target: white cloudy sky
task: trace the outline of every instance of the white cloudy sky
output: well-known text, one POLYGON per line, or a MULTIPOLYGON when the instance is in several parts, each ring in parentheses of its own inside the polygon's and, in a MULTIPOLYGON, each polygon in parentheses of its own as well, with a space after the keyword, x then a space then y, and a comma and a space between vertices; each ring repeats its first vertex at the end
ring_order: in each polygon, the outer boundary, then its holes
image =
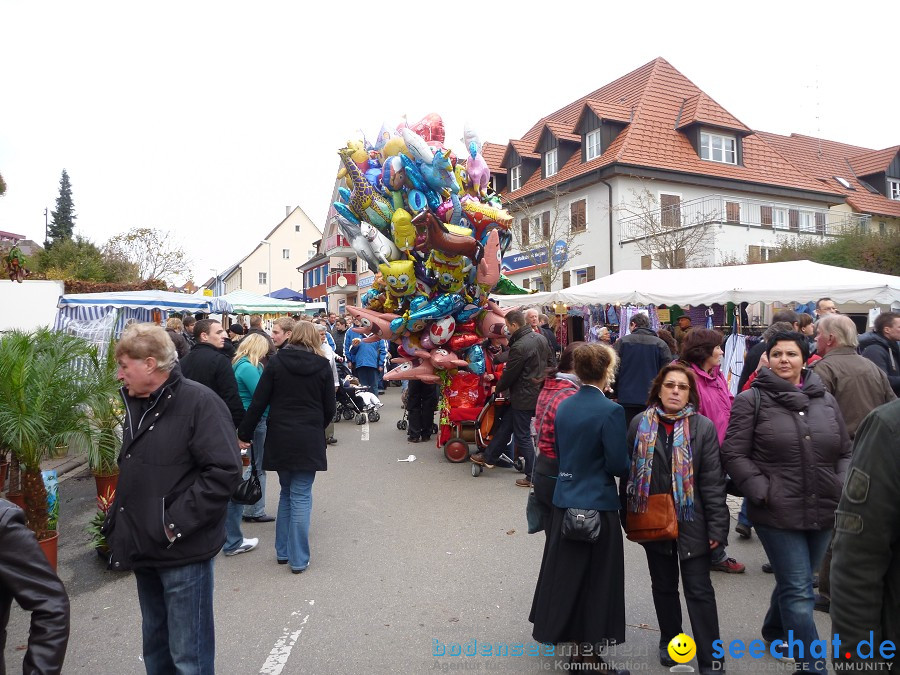
POLYGON ((900 22, 900 2, 827 5, 820 2, 553 2, 415 3, 345 0, 337 2, 95 2, 0 0, 0 170, 9 187, 0 203, 0 229, 43 240, 44 207, 53 208, 63 167, 70 173, 78 218, 76 231, 98 243, 135 225, 173 230, 193 259, 198 282, 244 256, 284 215, 286 205, 300 205, 320 227, 327 211, 337 164, 336 149, 362 129, 373 137, 384 120, 396 123, 405 113, 412 123, 433 110, 443 116, 448 140, 459 146, 464 123, 471 122, 484 140, 502 143, 525 132, 537 119, 661 55, 749 127, 779 133, 799 132, 877 149, 900 143, 900 82, 896 30, 900 22))

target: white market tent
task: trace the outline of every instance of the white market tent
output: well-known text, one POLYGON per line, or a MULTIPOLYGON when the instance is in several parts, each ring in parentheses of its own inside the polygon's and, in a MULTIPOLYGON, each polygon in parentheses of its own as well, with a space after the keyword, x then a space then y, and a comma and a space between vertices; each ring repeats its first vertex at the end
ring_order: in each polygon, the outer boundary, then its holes
POLYGON ((229 313, 238 314, 294 314, 303 312, 307 303, 288 300, 284 300, 256 294, 245 290, 235 290, 219 298, 231 306, 229 313))
POLYGON ((133 309, 162 310, 200 312, 228 312, 231 308, 219 298, 153 290, 135 291, 71 294, 59 296, 58 308, 77 307, 133 309))
POLYGON ((890 304, 900 301, 900 277, 836 267, 805 261, 798 261, 736 266, 678 269, 626 270, 576 286, 560 290, 526 295, 493 296, 504 306, 531 305, 549 305, 558 302, 574 305, 609 304, 617 303, 640 305, 710 305, 714 303, 797 302, 803 303, 827 296, 839 304, 848 302, 890 304))

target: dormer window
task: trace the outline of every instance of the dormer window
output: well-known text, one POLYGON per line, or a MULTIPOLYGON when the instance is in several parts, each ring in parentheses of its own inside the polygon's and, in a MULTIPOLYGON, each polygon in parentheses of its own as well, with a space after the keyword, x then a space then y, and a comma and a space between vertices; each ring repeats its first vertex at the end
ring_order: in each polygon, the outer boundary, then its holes
POLYGON ((558 172, 558 148, 554 148, 544 153, 544 159, 545 177, 550 177, 554 175, 558 172))
POLYGON ((705 160, 731 164, 737 164, 737 141, 735 137, 705 132, 701 132, 700 153, 700 157, 705 160))
POLYGON ((602 152, 601 145, 601 134, 599 128, 587 134, 585 138, 586 154, 586 162, 601 156, 602 152))
POLYGON ((511 168, 509 173, 510 185, 510 191, 515 191, 521 188, 521 172, 522 168, 521 163, 511 168))
POLYGON ((900 180, 888 179, 888 195, 890 199, 900 201, 900 180))

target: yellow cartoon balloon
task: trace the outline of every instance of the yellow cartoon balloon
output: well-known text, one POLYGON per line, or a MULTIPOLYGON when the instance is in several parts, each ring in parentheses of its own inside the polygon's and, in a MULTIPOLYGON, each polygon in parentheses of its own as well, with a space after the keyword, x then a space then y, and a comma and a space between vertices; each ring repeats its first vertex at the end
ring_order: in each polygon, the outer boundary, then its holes
POLYGON ((401 298, 415 293, 417 289, 413 260, 404 260, 392 261, 389 265, 383 264, 379 265, 379 269, 383 276, 386 285, 387 297, 384 304, 384 311, 391 311, 398 306, 401 298))
POLYGON ((673 638, 669 643, 667 649, 669 655, 672 660, 679 664, 683 664, 687 663, 693 659, 696 653, 696 645, 693 639, 685 633, 681 633, 673 638))

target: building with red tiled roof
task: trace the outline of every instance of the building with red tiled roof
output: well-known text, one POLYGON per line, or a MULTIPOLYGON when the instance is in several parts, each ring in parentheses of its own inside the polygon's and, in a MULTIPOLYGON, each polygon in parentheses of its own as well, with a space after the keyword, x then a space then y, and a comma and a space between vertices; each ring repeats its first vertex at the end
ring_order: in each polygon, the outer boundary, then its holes
POLYGON ((573 253, 558 257, 560 270, 552 286, 566 286, 623 269, 654 266, 718 264, 730 260, 762 260, 781 237, 833 237, 851 228, 866 227, 878 209, 887 217, 900 202, 900 171, 896 148, 876 152, 860 148, 842 157, 852 191, 822 173, 823 167, 811 161, 805 142, 753 131, 661 57, 538 120, 521 138, 510 140, 501 153, 498 145, 486 144, 485 157, 493 173, 496 186, 516 218, 513 230, 516 248, 505 257, 506 272, 516 281, 532 287, 540 280, 522 253, 548 244, 573 253), (881 185, 867 190, 860 171, 867 172, 881 185), (561 231, 556 224, 562 220, 568 223, 566 235, 553 240, 561 231), (703 233, 700 239, 675 236, 681 233, 703 233))

